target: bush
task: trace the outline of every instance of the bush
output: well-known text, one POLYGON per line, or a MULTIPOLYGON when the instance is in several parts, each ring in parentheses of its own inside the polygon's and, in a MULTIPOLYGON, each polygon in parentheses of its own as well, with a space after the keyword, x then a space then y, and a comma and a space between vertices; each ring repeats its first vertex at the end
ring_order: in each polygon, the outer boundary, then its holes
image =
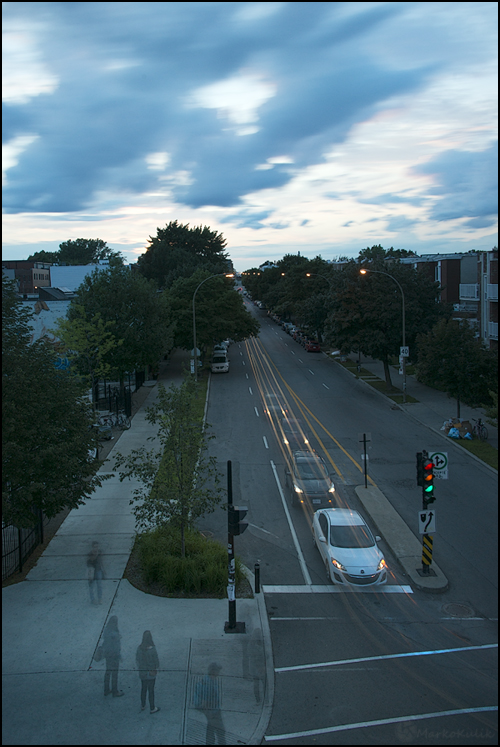
MULTIPOLYGON (((208 539, 193 529, 186 529, 185 534, 185 557, 181 558, 181 539, 180 530, 170 526, 157 528, 139 535, 136 539, 136 546, 139 556, 144 580, 148 585, 157 583, 161 584, 169 594, 182 591, 187 594, 214 594, 220 597, 225 597, 228 578, 227 557, 226 546, 214 540, 208 539)), ((239 558, 236 558, 236 585, 244 578, 239 558)))

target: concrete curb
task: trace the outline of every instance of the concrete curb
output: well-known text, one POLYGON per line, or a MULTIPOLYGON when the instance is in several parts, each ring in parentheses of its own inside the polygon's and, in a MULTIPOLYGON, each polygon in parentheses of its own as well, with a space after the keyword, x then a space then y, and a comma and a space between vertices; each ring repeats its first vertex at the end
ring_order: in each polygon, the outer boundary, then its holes
POLYGON ((447 578, 437 565, 433 562, 431 567, 436 575, 422 576, 417 572, 422 566, 422 545, 381 491, 375 487, 357 486, 355 491, 365 510, 372 520, 378 531, 384 538, 414 586, 424 591, 438 593, 445 591, 449 585, 447 578))

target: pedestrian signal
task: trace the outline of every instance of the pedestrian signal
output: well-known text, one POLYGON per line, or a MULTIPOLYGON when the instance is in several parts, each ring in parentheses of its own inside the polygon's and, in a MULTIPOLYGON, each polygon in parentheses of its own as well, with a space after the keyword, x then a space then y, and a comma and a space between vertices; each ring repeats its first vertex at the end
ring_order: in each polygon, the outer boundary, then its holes
POLYGON ((242 534, 248 526, 247 522, 242 521, 247 514, 248 508, 246 507, 235 507, 231 505, 228 508, 228 533, 234 536, 242 534))

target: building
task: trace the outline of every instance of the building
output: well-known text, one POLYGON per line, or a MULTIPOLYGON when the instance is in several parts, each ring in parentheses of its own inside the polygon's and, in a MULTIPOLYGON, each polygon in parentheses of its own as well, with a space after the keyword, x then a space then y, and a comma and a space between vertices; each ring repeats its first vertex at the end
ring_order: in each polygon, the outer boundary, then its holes
POLYGON ((2 260, 2 268, 9 270, 14 271, 14 279, 18 285, 18 291, 20 295, 26 297, 37 293, 39 287, 49 287, 51 284, 50 270, 52 265, 49 263, 30 260, 2 260))

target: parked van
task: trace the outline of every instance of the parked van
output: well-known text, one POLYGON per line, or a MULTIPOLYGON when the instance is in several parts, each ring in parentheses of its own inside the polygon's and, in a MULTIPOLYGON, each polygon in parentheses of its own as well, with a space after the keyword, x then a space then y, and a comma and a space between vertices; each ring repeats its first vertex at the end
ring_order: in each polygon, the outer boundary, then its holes
POLYGON ((216 351, 213 356, 211 364, 211 371, 214 373, 225 372, 229 372, 229 362, 226 354, 221 351, 216 351))

